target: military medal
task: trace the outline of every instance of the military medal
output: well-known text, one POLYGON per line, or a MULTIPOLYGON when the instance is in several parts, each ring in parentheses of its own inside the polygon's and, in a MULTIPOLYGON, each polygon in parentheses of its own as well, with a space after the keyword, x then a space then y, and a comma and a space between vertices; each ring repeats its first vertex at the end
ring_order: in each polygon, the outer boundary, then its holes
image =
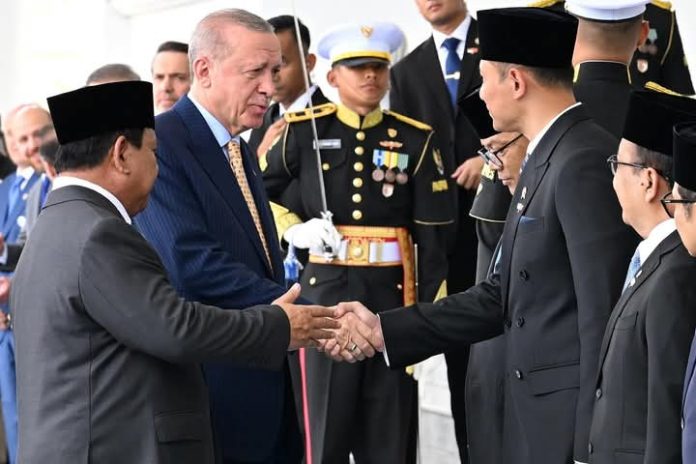
POLYGON ((396 181, 398 184, 403 185, 407 183, 408 181, 408 175, 404 172, 399 172, 396 176, 396 181))
POLYGON ((385 177, 385 173, 384 172, 381 168, 377 167, 372 173, 372 179, 376 182, 381 182, 383 181, 385 177))
POLYGON ((384 180, 389 183, 394 183, 396 179, 396 172, 392 169, 390 169, 385 172, 384 176, 384 180))
POLYGON ((384 197, 388 198, 392 196, 394 191, 394 185, 390 183, 384 183, 382 186, 382 193, 384 197))
POLYGON ((408 156, 405 154, 398 154, 397 166, 400 172, 396 174, 396 182, 401 185, 406 184, 408 180, 408 176, 405 171, 408 165, 408 156))

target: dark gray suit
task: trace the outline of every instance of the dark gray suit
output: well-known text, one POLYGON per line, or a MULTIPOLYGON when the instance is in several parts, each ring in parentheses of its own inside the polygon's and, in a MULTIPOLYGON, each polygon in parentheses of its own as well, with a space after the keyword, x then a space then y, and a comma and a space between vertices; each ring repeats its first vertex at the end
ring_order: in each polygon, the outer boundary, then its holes
POLYGON ((696 322, 694 307, 696 300, 696 260, 689 255, 681 243, 678 233, 674 231, 660 243, 641 267, 634 284, 626 288, 613 311, 603 338, 590 437, 590 462, 597 464, 632 462, 670 464, 682 463, 680 417, 682 390, 689 349, 696 322))
POLYGON ((419 304, 407 309, 381 313, 381 318, 389 359, 394 367, 411 364, 443 351, 505 333, 505 403, 503 431, 503 461, 521 464, 586 462, 597 362, 603 333, 611 309, 618 298, 628 262, 637 242, 637 236, 622 223, 620 209, 611 185, 611 175, 605 161, 616 145, 616 140, 589 119, 581 106, 564 113, 543 136, 522 173, 505 223, 499 272, 465 292, 447 297, 436 304, 419 304))
POLYGON ((61 463, 212 463, 214 458, 207 391, 198 361, 209 360, 225 361, 251 367, 281 369, 285 361, 290 327, 283 311, 270 305, 243 311, 226 311, 181 299, 169 283, 157 254, 135 229, 125 222, 113 205, 102 195, 83 187, 71 186, 52 191, 18 263, 11 294, 16 334, 20 433, 19 461, 26 464, 61 463))

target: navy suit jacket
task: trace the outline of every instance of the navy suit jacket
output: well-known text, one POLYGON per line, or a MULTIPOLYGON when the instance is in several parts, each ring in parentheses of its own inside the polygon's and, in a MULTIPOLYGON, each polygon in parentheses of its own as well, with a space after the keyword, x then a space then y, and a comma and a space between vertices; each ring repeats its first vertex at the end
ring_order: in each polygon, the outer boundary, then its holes
POLYGON ((696 365, 696 335, 691 346, 684 383, 684 389, 682 401, 682 462, 687 463, 696 462, 696 379, 694 376, 696 365))
MULTIPOLYGON (((284 270, 275 227, 256 158, 242 141, 242 149, 246 174, 259 211, 272 262, 270 267, 253 221, 234 175, 222 150, 202 115, 186 95, 171 109, 156 118, 157 150, 159 174, 146 209, 136 217, 136 225, 158 252, 169 274, 172 283, 184 298, 225 308, 240 309, 257 304, 268 303, 284 293, 284 270)), ((224 457, 245 461, 264 460, 271 456, 280 432, 284 410, 285 388, 291 388, 284 371, 269 371, 237 368, 226 364, 206 364, 204 368, 210 393, 214 431, 224 457)))
POLYGON ((33 173, 20 192, 20 197, 12 210, 8 212, 10 190, 17 177, 17 171, 6 177, 0 184, 0 221, 2 221, 2 227, 0 231, 3 235, 6 243, 12 243, 17 241, 24 225, 24 221, 19 218, 24 218, 26 205, 26 194, 40 177, 38 173, 33 173))

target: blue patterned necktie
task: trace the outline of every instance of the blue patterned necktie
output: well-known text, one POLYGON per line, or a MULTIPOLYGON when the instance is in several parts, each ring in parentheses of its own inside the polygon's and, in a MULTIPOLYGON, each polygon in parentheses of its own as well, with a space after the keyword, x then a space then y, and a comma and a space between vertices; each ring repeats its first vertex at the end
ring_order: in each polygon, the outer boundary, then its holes
POLYGON ((453 107, 456 106, 457 95, 461 64, 461 60, 457 52, 458 46, 462 40, 452 37, 444 40, 443 45, 448 51, 445 63, 445 80, 450 96, 453 107))
POLYGON ((637 248, 631 259, 625 280, 622 291, 625 291, 628 286, 637 273, 641 266, 640 257, 638 249, 637 248))
POLYGON ((17 175, 11 187, 9 192, 8 213, 12 211, 19 200, 21 195, 21 185, 25 179, 21 176, 17 175))

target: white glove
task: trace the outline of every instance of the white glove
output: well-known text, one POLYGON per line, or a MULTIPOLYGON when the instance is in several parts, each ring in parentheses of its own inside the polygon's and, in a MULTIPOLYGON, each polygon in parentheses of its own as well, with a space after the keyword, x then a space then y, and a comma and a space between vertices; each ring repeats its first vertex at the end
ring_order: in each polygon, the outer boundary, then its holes
POLYGON ((328 220, 320 218, 314 218, 309 221, 291 226, 284 234, 283 237, 287 242, 300 249, 309 249, 322 250, 326 244, 335 252, 337 252, 341 243, 342 237, 333 224, 328 220))

